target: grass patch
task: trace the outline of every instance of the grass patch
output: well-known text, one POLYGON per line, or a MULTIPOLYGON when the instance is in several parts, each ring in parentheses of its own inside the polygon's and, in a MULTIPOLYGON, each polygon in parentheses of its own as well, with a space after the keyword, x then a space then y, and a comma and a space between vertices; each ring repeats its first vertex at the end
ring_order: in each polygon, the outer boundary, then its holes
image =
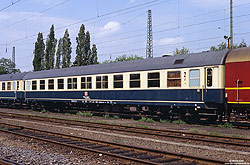
POLYGON ((27 111, 29 112, 33 112, 33 110, 31 109, 29 110, 27 111))
POLYGON ((148 126, 142 125, 134 125, 134 127, 145 128, 150 128, 148 126))
POLYGON ((112 140, 114 143, 118 143, 122 144, 123 142, 123 140, 121 138, 117 137, 116 137, 112 140))
POLYGON ((9 131, 9 128, 8 127, 4 127, 0 126, 0 130, 7 131, 9 131))
POLYGON ((76 115, 81 116, 85 115, 84 114, 84 113, 80 111, 76 113, 76 115))
POLYGON ((221 128, 228 128, 232 129, 233 127, 234 126, 230 123, 226 122, 225 124, 219 124, 218 127, 221 128))
POLYGON ((111 117, 110 116, 109 114, 108 114, 106 114, 102 116, 106 119, 111 117))
POLYGON ((138 121, 146 122, 147 118, 143 117, 138 121))
POLYGON ((160 119, 160 123, 171 123, 171 121, 169 120, 164 120, 160 119))
POLYGON ((119 119, 119 116, 118 115, 114 115, 113 118, 115 119, 119 119))
POLYGON ((217 136, 221 136, 221 134, 215 131, 216 132, 210 132, 209 135, 217 136))
POLYGON ((86 112, 82 114, 84 115, 82 116, 88 117, 92 117, 94 115, 90 112, 86 112))
POLYGON ((46 113, 47 112, 44 108, 41 112, 42 113, 46 113))
POLYGON ((148 118, 147 117, 146 122, 152 123, 156 122, 151 118, 148 118))
POLYGON ((200 132, 196 129, 191 129, 191 132, 194 133, 198 133, 200 132))
POLYGON ((136 121, 134 120, 136 119, 132 118, 129 120, 136 121))
POLYGON ((178 119, 180 120, 175 120, 171 123, 178 124, 186 124, 185 121, 178 119))
POLYGON ((107 122, 105 121, 94 121, 94 123, 107 124, 107 122))
POLYGON ((63 115, 72 115, 70 113, 66 113, 63 115))

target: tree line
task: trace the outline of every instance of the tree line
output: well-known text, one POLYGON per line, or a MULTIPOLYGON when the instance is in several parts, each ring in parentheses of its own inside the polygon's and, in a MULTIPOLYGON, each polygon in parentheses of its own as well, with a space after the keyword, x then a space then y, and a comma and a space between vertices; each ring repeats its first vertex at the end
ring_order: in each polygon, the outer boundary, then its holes
POLYGON ((72 45, 69 35, 68 29, 65 30, 64 36, 57 41, 55 37, 54 25, 51 26, 50 31, 48 35, 46 41, 46 45, 44 42, 43 34, 39 32, 35 46, 34 52, 33 65, 34 71, 46 70, 64 68, 75 66, 81 66, 85 65, 98 64, 97 57, 97 48, 94 43, 91 48, 90 31, 85 32, 85 26, 82 24, 76 39, 77 46, 76 47, 76 55, 75 59, 73 63, 71 63, 72 45))
MULTIPOLYGON (((221 43, 216 46, 211 46, 209 50, 210 51, 216 51, 223 50, 227 49, 227 43, 225 42, 223 42, 221 43)), ((173 51, 173 55, 177 55, 188 54, 193 53, 187 48, 183 47, 180 49, 176 48, 176 49, 177 50, 173 51)), ((247 47, 247 43, 243 40, 242 40, 239 45, 235 44, 233 44, 233 49, 238 48, 247 47)))

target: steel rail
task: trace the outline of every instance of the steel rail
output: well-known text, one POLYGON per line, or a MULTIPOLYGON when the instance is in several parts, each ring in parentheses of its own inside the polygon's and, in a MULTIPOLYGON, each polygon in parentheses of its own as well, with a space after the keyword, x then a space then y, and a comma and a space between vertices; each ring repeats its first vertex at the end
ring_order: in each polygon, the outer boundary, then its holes
POLYGON ((145 128, 141 128, 129 126, 116 125, 112 124, 97 123, 84 121, 76 121, 71 119, 51 118, 40 116, 29 115, 17 114, 0 112, 3 116, 3 114, 8 115, 8 117, 17 117, 17 118, 21 116, 25 118, 31 118, 42 121, 46 121, 58 123, 63 124, 75 125, 79 126, 85 126, 94 128, 98 128, 116 131, 120 131, 134 133, 150 135, 166 137, 183 139, 186 140, 191 140, 221 144, 239 146, 246 147, 250 147, 250 139, 245 138, 241 138, 226 136, 210 135, 198 133, 194 133, 181 131, 167 130, 157 129, 145 128), (199 136, 197 137, 189 137, 185 135, 194 136, 199 136), (231 142, 233 141, 239 141, 237 142, 231 142), (220 141, 222 140, 226 140, 227 141, 220 141), (180 134, 178 135, 173 135, 175 134, 180 134), (210 139, 213 138, 215 139, 210 139))
POLYGON ((37 129, 32 128, 13 125, 4 123, 0 123, 0 125, 6 126, 12 129, 6 130, 4 130, 0 129, 0 131, 17 135, 35 139, 44 141, 56 144, 67 146, 72 148, 84 150, 106 155, 123 159, 141 163, 148 164, 161 164, 162 162, 160 163, 148 160, 136 158, 128 156, 125 156, 120 154, 112 153, 112 150, 108 152, 103 150, 93 149, 76 145, 73 143, 86 142, 94 144, 103 145, 105 145, 101 147, 109 146, 117 148, 115 149, 121 149, 126 151, 124 152, 129 152, 133 151, 136 152, 135 154, 141 153, 148 154, 153 156, 153 159, 155 159, 154 155, 155 156, 159 158, 160 155, 162 160, 162 158, 166 158, 168 159, 164 162, 181 161, 188 161, 209 164, 223 164, 228 163, 224 161, 205 158, 187 155, 159 150, 152 149, 133 146, 128 145, 97 140, 87 138, 76 136, 53 132, 37 129), (27 131, 40 133, 40 136, 34 136, 36 135, 29 133, 25 134, 21 132, 23 131, 27 131), (41 138, 45 136, 53 136, 53 138, 41 138), (67 141, 71 138, 72 142, 67 141), (47 134, 48 135, 43 135, 43 134, 47 134), (58 139, 59 138, 58 142, 56 139, 58 139), (67 140, 63 140, 63 138, 65 139, 67 140), (77 142, 75 141, 78 140, 77 142))
POLYGON ((21 164, 8 159, 4 158, 0 158, 0 165, 23 165, 21 164))

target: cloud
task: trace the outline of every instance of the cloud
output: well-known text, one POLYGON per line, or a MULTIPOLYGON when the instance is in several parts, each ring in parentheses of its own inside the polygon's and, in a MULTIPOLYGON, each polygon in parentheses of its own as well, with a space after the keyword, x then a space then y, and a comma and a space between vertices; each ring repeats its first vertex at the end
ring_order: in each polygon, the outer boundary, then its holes
POLYGON ((97 39, 98 38, 100 37, 104 37, 106 36, 114 33, 120 30, 121 28, 121 27, 119 22, 111 21, 107 23, 102 27, 96 28, 98 29, 95 34, 96 34, 97 39))
POLYGON ((154 40, 154 45, 159 46, 163 45, 167 45, 176 44, 184 41, 184 38, 178 37, 180 38, 164 38, 156 40, 154 40))
POLYGON ((130 0, 129 3, 131 3, 135 2, 135 0, 130 0))
POLYGON ((110 21, 112 22, 108 22, 104 27, 105 30, 109 30, 115 32, 115 31, 119 31, 120 29, 120 23, 118 22, 114 22, 110 21))

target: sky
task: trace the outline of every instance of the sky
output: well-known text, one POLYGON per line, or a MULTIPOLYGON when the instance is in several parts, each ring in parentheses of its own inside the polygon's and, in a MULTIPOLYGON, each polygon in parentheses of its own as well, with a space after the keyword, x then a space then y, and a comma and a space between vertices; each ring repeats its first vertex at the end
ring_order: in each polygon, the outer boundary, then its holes
MULTIPOLYGON (((87 32, 89 30, 91 37, 91 44, 97 44, 98 58, 99 62, 115 58, 124 54, 129 55, 136 55, 146 58, 147 28, 147 11, 151 10, 152 14, 153 44, 153 57, 160 57, 164 54, 173 54, 174 49, 188 48, 192 53, 207 51, 211 47, 227 41, 223 38, 230 35, 229 4, 229 0, 118 0, 18 0, 0 0, 0 58, 11 58, 13 47, 15 47, 16 53, 16 57, 15 61, 17 66, 22 72, 33 70, 32 62, 34 55, 33 53, 38 32, 42 32, 45 42, 51 26, 53 23, 55 27, 55 34, 58 41, 62 37, 66 29, 68 28, 72 44, 72 55, 71 62, 75 60, 76 37, 82 24, 84 24, 87 32)), ((233 0, 233 38, 234 44, 239 44, 243 39, 249 46, 250 42, 250 0, 233 0)))

